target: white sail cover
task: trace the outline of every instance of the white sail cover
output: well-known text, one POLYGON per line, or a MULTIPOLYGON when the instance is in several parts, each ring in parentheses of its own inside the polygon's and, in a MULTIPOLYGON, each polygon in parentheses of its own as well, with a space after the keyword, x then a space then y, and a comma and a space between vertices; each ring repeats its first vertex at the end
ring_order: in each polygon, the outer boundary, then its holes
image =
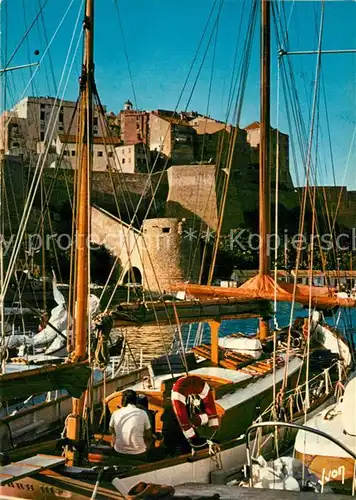
POLYGON ((32 345, 32 341, 31 338, 26 335, 13 333, 13 334, 6 337, 4 341, 5 346, 10 349, 19 347, 23 345, 27 346, 28 345, 32 345))
MULTIPOLYGON (((34 336, 34 345, 38 347, 50 344, 46 349, 45 354, 52 354, 66 346, 67 326, 71 327, 71 319, 68 326, 68 314, 64 296, 58 289, 55 276, 53 278, 53 296, 58 306, 52 309, 49 323, 55 327, 58 331, 54 330, 49 324, 39 333, 34 336), (57 332, 59 331, 63 334, 61 335, 57 332)), ((100 300, 96 295, 90 295, 89 302, 89 309, 90 317, 91 319, 98 309, 100 300)))
MULTIPOLYGON (((62 337, 61 335, 57 334, 57 335, 50 345, 45 351, 44 354, 46 355, 50 355, 55 353, 66 346, 66 338, 62 337)), ((67 333, 65 329, 62 333, 66 337, 67 333)))
MULTIPOLYGON (((46 348, 45 354, 50 355, 48 354, 53 354, 64 347, 66 343, 66 339, 60 335, 56 332, 53 340, 47 349, 46 348)), ((100 302, 98 297, 94 295, 90 295, 89 303, 89 307, 90 317, 92 318, 99 306, 99 302, 100 302)), ((57 327, 66 338, 67 332, 66 328, 62 329, 57 327)), ((56 290, 58 294, 59 301, 60 300, 60 296, 64 299, 63 295, 62 295, 57 288, 56 290)), ((51 318, 53 313, 57 309, 59 310, 59 305, 52 310, 51 318)), ((65 327, 67 323, 67 315, 64 322, 65 327)), ((65 302, 63 304, 66 313, 65 302)), ((51 319, 49 323, 53 324, 51 319)), ((41 333, 36 335, 37 338, 42 332, 41 333)), ((58 303, 57 297, 56 299, 57 303, 58 303)))
POLYGON ((235 351, 243 355, 247 355, 257 359, 261 356, 262 352, 262 345, 259 339, 254 338, 242 337, 232 337, 229 336, 225 337, 219 338, 218 342, 219 346, 230 350, 235 351))
MULTIPOLYGON (((5 341, 8 348, 14 348, 31 345, 38 348, 42 348, 47 347, 44 354, 52 354, 65 347, 67 334, 67 328, 72 328, 72 322, 68 315, 65 298, 58 288, 55 275, 53 273, 53 297, 57 305, 51 310, 51 314, 47 324, 44 329, 32 337, 25 335, 14 334, 7 337, 5 341)), ((89 309, 90 319, 96 313, 99 307, 99 298, 94 295, 90 295, 89 304, 89 309)))
MULTIPOLYGON (((67 325, 68 315, 64 297, 62 293, 58 290, 56 279, 54 275, 53 280, 53 296, 57 306, 52 309, 51 314, 48 322, 61 332, 66 331, 67 325)), ((34 346, 39 347, 45 345, 47 345, 55 339, 59 335, 55 329, 54 329, 48 324, 44 329, 33 337, 34 346)))

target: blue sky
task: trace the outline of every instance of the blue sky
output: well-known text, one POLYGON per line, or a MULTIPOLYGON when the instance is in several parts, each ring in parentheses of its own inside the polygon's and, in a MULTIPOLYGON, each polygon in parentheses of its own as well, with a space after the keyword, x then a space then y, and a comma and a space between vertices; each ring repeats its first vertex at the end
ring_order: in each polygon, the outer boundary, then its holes
MULTIPOLYGON (((118 4, 131 68, 138 107, 144 109, 174 109, 213 4, 212 0, 118 0, 118 4)), ((241 15, 243 38, 246 33, 251 0, 225 0, 219 19, 213 71, 211 97, 208 107, 208 94, 212 68, 214 44, 210 46, 197 84, 188 108, 204 113, 208 111, 211 116, 224 120, 241 15)), ((323 72, 337 183, 344 183, 344 173, 356 121, 356 55, 341 55, 323 56, 323 72)), ((96 0, 95 60, 97 85, 103 102, 110 111, 118 112, 127 98, 134 99, 114 0, 96 0)), ((26 94, 53 95, 58 84, 81 0, 73 0, 71 8, 50 48, 52 65, 47 54, 26 94)), ((291 50, 316 50, 320 17, 321 1, 285 2, 286 18, 290 17, 288 32, 291 50)), ((325 2, 323 49, 356 48, 356 2, 325 2)), ((7 60, 45 0, 2 0, 2 45, 3 61, 7 60)), ((47 0, 43 14, 10 64, 23 64, 41 57, 47 44, 45 38, 51 38, 71 0, 47 0), (40 57, 33 54, 35 49, 40 50, 40 57)), ((308 130, 310 115, 310 108, 316 60, 315 56, 297 56, 292 61, 298 94, 301 102, 303 119, 308 130)), ((259 118, 259 73, 258 32, 255 32, 254 41, 243 111, 240 124, 243 126, 259 118)), ((323 102, 320 106, 320 125, 318 129, 318 184, 333 184, 324 106, 323 102)), ((30 77, 30 70, 21 70, 7 77, 6 108, 20 98, 30 77)), ((217 14, 215 9, 201 51, 179 108, 184 110, 217 14)), ((73 70, 65 91, 65 98, 73 99, 77 97, 81 49, 73 60, 73 70)), ((272 124, 276 125, 277 48, 273 36, 272 65, 272 124)), ((356 189, 356 147, 354 146, 345 180, 350 188, 356 189)), ((295 137, 295 129, 289 130, 282 95, 280 95, 279 128, 295 137)), ((299 161, 299 183, 304 182, 299 161)))

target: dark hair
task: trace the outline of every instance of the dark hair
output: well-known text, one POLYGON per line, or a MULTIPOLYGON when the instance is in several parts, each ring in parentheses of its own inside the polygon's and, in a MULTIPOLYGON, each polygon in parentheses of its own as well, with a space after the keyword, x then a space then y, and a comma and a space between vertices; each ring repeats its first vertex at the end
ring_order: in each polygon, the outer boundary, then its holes
POLYGON ((135 391, 129 389, 123 392, 122 403, 123 408, 129 404, 137 405, 137 395, 135 391))
POLYGON ((149 407, 149 403, 148 399, 145 395, 141 394, 142 395, 138 395, 137 400, 137 404, 144 408, 144 409, 148 409, 149 407))

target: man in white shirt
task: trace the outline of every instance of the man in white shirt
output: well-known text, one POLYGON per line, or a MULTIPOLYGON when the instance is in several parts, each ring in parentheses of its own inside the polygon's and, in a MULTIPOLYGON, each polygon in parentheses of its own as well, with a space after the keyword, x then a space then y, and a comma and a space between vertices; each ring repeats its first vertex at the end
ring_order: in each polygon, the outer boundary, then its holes
POLYGON ((112 435, 112 445, 117 453, 121 455, 125 455, 142 460, 146 459, 147 452, 152 441, 151 425, 146 411, 137 407, 137 394, 132 390, 128 390, 124 392, 122 400, 122 407, 114 412, 111 417, 109 428, 112 435))

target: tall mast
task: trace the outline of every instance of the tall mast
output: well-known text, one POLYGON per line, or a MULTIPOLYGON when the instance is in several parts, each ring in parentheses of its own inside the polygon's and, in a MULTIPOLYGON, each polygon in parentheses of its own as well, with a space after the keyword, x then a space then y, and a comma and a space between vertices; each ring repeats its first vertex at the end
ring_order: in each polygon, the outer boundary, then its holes
MULTIPOLYGON (((261 0, 261 43, 260 80, 260 139, 259 162, 260 167, 259 174, 259 230, 260 240, 259 263, 259 271, 260 275, 269 275, 268 239, 270 232, 270 161, 269 163, 270 137, 270 0, 261 0)), ((260 319, 260 338, 263 339, 268 336, 268 322, 260 319)))
POLYGON ((82 73, 80 81, 80 86, 79 145, 79 158, 76 193, 76 238, 75 263, 75 291, 74 295, 75 313, 74 327, 75 343, 75 357, 77 361, 85 358, 87 349, 88 313, 88 300, 89 278, 88 268, 89 262, 89 188, 92 163, 92 141, 93 135, 92 112, 92 91, 94 80, 93 47, 93 6, 94 0, 86 0, 86 4, 84 26, 84 51, 82 73))
MULTIPOLYGON (((78 150, 79 154, 76 188, 75 212, 76 232, 76 242, 74 264, 75 268, 74 275, 74 287, 72 312, 74 312, 74 351, 72 355, 72 361, 76 362, 86 359, 87 351, 88 321, 89 261, 89 233, 90 179, 92 167, 92 142, 93 135, 92 112, 92 91, 94 83, 93 46, 93 32, 94 0, 86 0, 85 9, 85 17, 83 25, 84 33, 84 48, 82 72, 80 80, 80 93, 78 150)), ((80 441, 81 417, 83 399, 72 399, 72 412, 67 421, 67 437, 73 442, 80 441)), ((75 459, 75 453, 71 450, 67 450, 67 457, 72 463, 75 459)))

